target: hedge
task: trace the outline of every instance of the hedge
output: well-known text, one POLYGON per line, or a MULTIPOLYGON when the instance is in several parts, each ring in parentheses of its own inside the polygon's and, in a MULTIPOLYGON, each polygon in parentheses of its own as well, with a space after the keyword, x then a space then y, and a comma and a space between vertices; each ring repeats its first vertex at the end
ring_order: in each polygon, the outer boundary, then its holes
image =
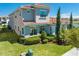
POLYGON ((43 44, 47 43, 48 41, 48 39, 44 39, 46 40, 43 40, 43 44))
POLYGON ((14 32, 3 32, 5 33, 1 33, 0 36, 0 41, 6 41, 13 42, 17 42, 18 39, 19 41, 20 37, 21 36, 19 36, 14 32))
POLYGON ((40 43, 40 38, 37 36, 33 36, 35 37, 25 38, 24 41, 25 46, 26 45, 30 45, 40 43))
POLYGON ((50 35, 45 38, 49 40, 47 41, 50 42, 56 39, 55 38, 53 35, 50 35))

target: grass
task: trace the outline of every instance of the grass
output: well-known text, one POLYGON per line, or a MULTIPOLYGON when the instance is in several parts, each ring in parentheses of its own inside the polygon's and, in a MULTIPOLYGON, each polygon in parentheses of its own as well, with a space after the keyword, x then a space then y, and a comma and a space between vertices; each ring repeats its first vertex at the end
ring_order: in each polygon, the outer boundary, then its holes
POLYGON ((13 37, 15 39, 15 34, 11 32, 3 32, 5 33, 0 33, 0 56, 19 56, 21 53, 29 51, 27 50, 31 48, 33 51, 33 55, 36 56, 60 56, 64 54, 66 52, 72 48, 72 46, 70 45, 66 46, 62 46, 51 43, 46 44, 42 44, 28 45, 23 45, 16 42, 17 41, 12 39, 13 37), (7 37, 8 37, 8 38, 7 39, 7 37))
POLYGON ((30 47, 33 51, 34 56, 60 56, 72 48, 72 46, 71 45, 67 46, 61 46, 54 44, 49 44, 51 43, 46 44, 42 44, 30 45, 23 45, 18 43, 14 43, 12 44, 8 41, 2 41, 4 42, 0 42, 0 56, 17 56, 21 54, 23 52, 27 52, 29 48, 30 50, 30 47))

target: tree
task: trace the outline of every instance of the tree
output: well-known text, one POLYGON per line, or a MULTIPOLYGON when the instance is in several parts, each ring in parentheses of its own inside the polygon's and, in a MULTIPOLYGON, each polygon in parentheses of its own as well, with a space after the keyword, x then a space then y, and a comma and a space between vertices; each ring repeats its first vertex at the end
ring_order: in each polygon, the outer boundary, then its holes
POLYGON ((79 55, 79 28, 75 28, 70 30, 71 34, 69 38, 71 39, 71 44, 75 47, 76 47, 78 55, 77 53, 78 57, 79 55))
POLYGON ((60 7, 58 10, 56 21, 56 33, 55 31, 57 43, 60 44, 60 24, 61 26, 60 17, 60 7))
POLYGON ((72 14, 71 12, 70 18, 69 29, 72 29, 73 27, 73 21, 72 14))

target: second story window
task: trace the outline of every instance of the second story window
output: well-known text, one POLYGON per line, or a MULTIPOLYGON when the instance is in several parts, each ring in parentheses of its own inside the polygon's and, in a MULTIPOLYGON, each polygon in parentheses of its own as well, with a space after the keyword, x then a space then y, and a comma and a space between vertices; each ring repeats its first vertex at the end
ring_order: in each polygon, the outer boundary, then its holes
POLYGON ((40 10, 40 17, 46 17, 48 15, 48 11, 46 10, 40 10))
POLYGON ((18 27, 18 32, 19 30, 19 25, 18 27))

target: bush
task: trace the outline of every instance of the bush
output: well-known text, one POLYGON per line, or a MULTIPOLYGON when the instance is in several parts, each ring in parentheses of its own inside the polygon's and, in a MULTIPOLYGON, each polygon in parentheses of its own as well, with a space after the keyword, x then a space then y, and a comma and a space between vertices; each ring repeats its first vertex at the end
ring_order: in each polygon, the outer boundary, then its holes
POLYGON ((45 31, 42 31, 41 34, 40 38, 43 39, 44 39, 48 36, 47 35, 45 31))
POLYGON ((44 39, 46 40, 43 40, 43 44, 47 43, 48 41, 48 39, 44 39))
POLYGON ((27 38, 24 40, 24 44, 29 45, 40 43, 40 38, 37 36, 33 37, 27 38))
POLYGON ((24 43, 25 38, 20 38, 18 42, 22 44, 24 43))
POLYGON ((43 43, 47 36, 46 32, 44 31, 42 31, 41 34, 40 39, 41 37, 41 42, 43 43))
POLYGON ((52 35, 50 35, 45 38, 49 40, 47 41, 50 42, 54 40, 56 38, 52 35))
POLYGON ((14 42, 18 42, 16 41, 20 39, 20 35, 19 37, 15 32, 3 32, 5 33, 1 33, 0 36, 0 41, 8 41, 12 43, 14 42))
POLYGON ((71 44, 77 48, 79 48, 79 28, 75 28, 77 29, 71 29, 70 31, 71 33, 69 39, 70 37, 71 43, 71 44))

